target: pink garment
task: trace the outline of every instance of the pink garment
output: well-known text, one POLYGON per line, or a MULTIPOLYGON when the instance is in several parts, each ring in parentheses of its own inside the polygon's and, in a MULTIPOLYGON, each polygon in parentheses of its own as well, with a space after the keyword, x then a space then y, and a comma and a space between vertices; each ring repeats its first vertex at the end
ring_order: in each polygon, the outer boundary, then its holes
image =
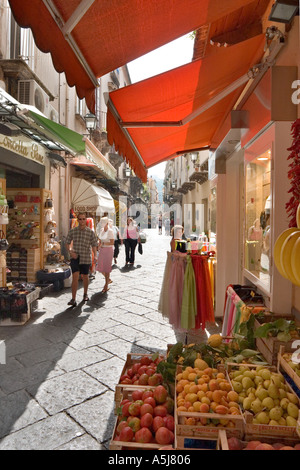
POLYGON ((101 246, 99 250, 97 263, 96 270, 102 273, 110 273, 112 270, 112 262, 114 250, 114 246, 101 246))
POLYGON ((170 271, 169 292, 170 305, 169 306, 169 320, 172 325, 177 329, 181 329, 181 311, 183 291, 185 269, 186 265, 186 257, 185 253, 175 252, 172 255, 172 263, 170 271))

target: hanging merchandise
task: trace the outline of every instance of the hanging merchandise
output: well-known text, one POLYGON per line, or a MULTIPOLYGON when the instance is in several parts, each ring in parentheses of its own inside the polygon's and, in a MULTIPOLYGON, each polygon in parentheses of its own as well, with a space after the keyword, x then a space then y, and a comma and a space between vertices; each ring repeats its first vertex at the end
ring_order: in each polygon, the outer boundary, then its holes
POLYGON ((53 201, 51 197, 49 195, 46 199, 45 204, 45 208, 53 208, 53 201))
POLYGON ((7 240, 3 231, 4 230, 0 230, 0 250, 3 251, 7 250, 7 249, 9 245, 8 241, 7 240))
POLYGON ((206 322, 215 322, 214 314, 212 290, 211 283, 211 278, 208 265, 209 255, 183 253, 176 251, 172 253, 168 252, 158 309, 162 314, 175 328, 181 330, 200 329, 204 330, 206 322))

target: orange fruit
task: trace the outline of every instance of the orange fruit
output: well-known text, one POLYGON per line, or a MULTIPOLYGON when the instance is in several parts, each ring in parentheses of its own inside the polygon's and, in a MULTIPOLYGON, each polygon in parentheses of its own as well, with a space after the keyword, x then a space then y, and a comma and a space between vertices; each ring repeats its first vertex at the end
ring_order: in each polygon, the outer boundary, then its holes
POLYGON ((198 398, 196 393, 188 393, 185 398, 186 398, 186 400, 192 404, 196 401, 197 401, 198 398))
POLYGON ((206 404, 210 405, 210 401, 211 402, 209 398, 208 397, 204 397, 202 398, 201 399, 202 404, 203 403, 208 403, 206 404))
POLYGON ((239 410, 239 404, 235 402, 229 402, 228 404, 229 408, 235 408, 239 410))
POLYGON ((221 390, 227 391, 228 392, 232 390, 232 388, 229 382, 225 380, 223 380, 219 385, 221 390))
POLYGON ((176 376, 176 380, 179 381, 182 379, 182 373, 178 373, 176 376))
POLYGON ((218 403, 213 401, 213 402, 210 403, 210 408, 214 413, 216 408, 219 404, 218 403))
POLYGON ((194 382, 197 376, 197 374, 193 372, 191 372, 190 374, 189 372, 188 379, 190 382, 194 382))
POLYGON ((206 396, 204 391, 200 390, 197 392, 198 400, 202 400, 200 399, 206 396))
POLYGON ((187 410, 191 405, 192 407, 192 403, 188 401, 187 402, 186 400, 184 405, 186 408, 187 410))
POLYGON ((217 376, 218 380, 219 378, 224 379, 225 378, 225 374, 223 373, 218 373, 217 376))
POLYGON ((199 412, 200 410, 201 405, 204 405, 199 401, 197 401, 193 403, 193 408, 194 410, 192 411, 196 412, 199 412))
POLYGON ((209 382, 209 389, 212 391, 219 390, 219 385, 215 379, 211 379, 209 382))
POLYGON ((186 412, 188 410, 184 407, 186 406, 179 406, 177 409, 177 411, 182 411, 186 412))
POLYGON ((197 380, 197 381, 199 385, 201 385, 205 383, 205 379, 204 381, 203 377, 197 380))
POLYGON ((204 373, 202 377, 207 384, 211 379, 209 375, 205 374, 204 373))
POLYGON ((228 400, 234 402, 238 402, 239 398, 239 397, 238 393, 232 390, 228 392, 227 396, 228 400))
POLYGON ((193 384, 189 386, 189 393, 197 393, 199 389, 198 390, 198 385, 194 384, 193 384))
POLYGON ((189 393, 190 384, 189 383, 184 386, 184 391, 186 394, 189 393))
POLYGON ((182 372, 182 377, 183 379, 187 379, 189 374, 189 371, 186 370, 182 372))
POLYGON ((210 408, 209 405, 210 404, 204 403, 200 403, 200 406, 199 411, 202 413, 208 413, 210 408))
POLYGON ((212 402, 212 396, 213 392, 211 391, 207 391, 206 394, 206 395, 212 402))
POLYGON ((222 405, 218 405, 216 408, 216 413, 221 414, 228 414, 229 410, 226 406, 222 405))
POLYGON ((222 395, 220 390, 214 390, 212 393, 212 398, 214 402, 220 403, 222 398, 222 395))
POLYGON ((186 420, 185 424, 188 425, 194 426, 196 423, 196 422, 195 418, 193 418, 189 417, 191 418, 186 418, 186 420))
POLYGON ((203 370, 203 373, 210 376, 212 375, 212 368, 207 368, 203 370))

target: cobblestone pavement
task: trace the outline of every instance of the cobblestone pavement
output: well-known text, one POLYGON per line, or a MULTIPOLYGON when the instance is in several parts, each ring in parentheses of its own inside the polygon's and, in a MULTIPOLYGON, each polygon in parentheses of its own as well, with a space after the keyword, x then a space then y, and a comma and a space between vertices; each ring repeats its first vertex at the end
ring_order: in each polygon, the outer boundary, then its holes
MULTIPOLYGON (((114 391, 128 353, 166 352, 167 345, 181 340, 191 342, 206 336, 206 332, 184 335, 175 331, 157 310, 170 236, 159 235, 155 229, 147 230, 148 238, 141 256, 136 250, 136 263, 134 267, 124 267, 125 256, 124 247, 121 247, 118 263, 113 268, 111 277, 113 281, 107 294, 100 294, 104 284, 104 277, 99 272, 89 286, 90 301, 86 303, 81 302, 75 309, 66 308, 70 297, 70 288, 50 294, 37 302, 37 306, 28 322, 24 326, 0 327, 0 341, 4 341, 6 349, 6 364, 0 364, 0 450, 108 450, 115 419, 114 410, 114 391)), ((210 334, 221 331, 217 323, 207 327, 210 334)), ((80 285, 77 301, 83 297, 83 289, 80 285)))

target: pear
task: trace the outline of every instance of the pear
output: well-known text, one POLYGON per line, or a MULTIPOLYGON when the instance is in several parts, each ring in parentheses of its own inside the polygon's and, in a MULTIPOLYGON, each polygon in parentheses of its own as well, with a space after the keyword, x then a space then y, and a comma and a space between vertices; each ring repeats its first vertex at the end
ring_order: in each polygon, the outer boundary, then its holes
POLYGON ((255 400, 256 399, 256 395, 252 392, 248 394, 248 398, 251 399, 251 402, 255 400))
POLYGON ((252 401, 251 398, 247 397, 245 398, 244 398, 242 403, 243 405, 244 410, 250 410, 252 401))
POLYGON ((280 398, 279 397, 278 387, 275 387, 277 386, 271 383, 268 388, 268 392, 270 397, 274 399, 280 398))
POLYGON ((287 425, 286 420, 283 416, 278 420, 278 424, 282 426, 286 426, 287 425))
POLYGON ((279 398, 282 399, 287 397, 287 393, 286 392, 283 388, 279 388, 279 398))
POLYGON ((278 421, 282 416, 283 412, 282 408, 277 406, 277 407, 272 408, 269 412, 269 416, 271 420, 273 420, 278 421))
POLYGON ((265 409, 270 410, 275 407, 274 400, 270 397, 269 396, 267 397, 262 400, 262 404, 263 408, 267 408, 265 409))
POLYGON ((243 374, 239 375, 233 379, 236 381, 242 383, 243 378, 244 378, 243 374))
POLYGON ((280 399, 274 399, 274 405, 276 406, 280 406, 280 399))
POLYGON ((292 394, 294 393, 287 392, 287 397, 291 403, 296 404, 296 406, 299 402, 299 401, 296 395, 292 394))
POLYGON ((255 398, 256 389, 253 387, 251 387, 247 389, 246 392, 247 396, 251 396, 254 395, 254 400, 255 398))
POLYGON ((289 403, 287 407, 287 411, 288 415, 296 419, 298 418, 299 411, 298 407, 294 404, 293 403, 289 403))
POLYGON ((287 426, 291 426, 296 427, 297 425, 297 420, 294 418, 290 416, 287 416, 286 420, 286 424, 287 426))
POLYGON ((250 388, 254 388, 254 383, 252 379, 248 377, 243 377, 242 381, 242 385, 245 390, 249 389, 250 388))
POLYGON ((290 402, 288 399, 289 398, 282 398, 280 402, 280 405, 283 410, 287 410, 287 408, 290 402))
POLYGON ((258 385, 263 383, 263 378, 261 376, 257 375, 256 376, 254 379, 254 382, 257 387, 258 385))
POLYGON ((266 398, 269 397, 268 391, 264 388, 263 387, 259 387, 256 391, 254 395, 262 401, 266 398))
POLYGON ((257 398, 251 403, 251 407, 250 409, 256 414, 261 412, 263 407, 262 406, 262 401, 257 398))
POLYGON ((254 371, 252 371, 248 370, 250 371, 245 371, 243 374, 244 377, 248 377, 253 380, 255 379, 256 375, 254 371))
POLYGON ((275 420, 273 420, 271 419, 268 424, 271 426, 278 426, 279 424, 279 422, 275 420))
POLYGON ((277 376, 274 374, 273 373, 271 380, 271 382, 279 388, 281 387, 282 383, 282 382, 279 376, 277 376))
POLYGON ((236 391, 238 393, 242 392, 243 388, 243 387, 242 383, 236 381, 232 381, 232 385, 235 392, 236 391))
POLYGON ((267 413, 262 411, 263 412, 261 412, 257 415, 256 419, 259 424, 268 424, 270 420, 270 419, 267 413))
POLYGON ((268 389, 271 383, 271 381, 269 380, 264 380, 263 385, 265 389, 268 389))
POLYGON ((232 374, 232 377, 235 378, 243 374, 243 372, 239 370, 236 371, 235 370, 232 374))
POLYGON ((270 380, 271 376, 271 371, 268 369, 264 368, 262 369, 258 372, 258 376, 259 374, 263 379, 264 380, 270 380))

